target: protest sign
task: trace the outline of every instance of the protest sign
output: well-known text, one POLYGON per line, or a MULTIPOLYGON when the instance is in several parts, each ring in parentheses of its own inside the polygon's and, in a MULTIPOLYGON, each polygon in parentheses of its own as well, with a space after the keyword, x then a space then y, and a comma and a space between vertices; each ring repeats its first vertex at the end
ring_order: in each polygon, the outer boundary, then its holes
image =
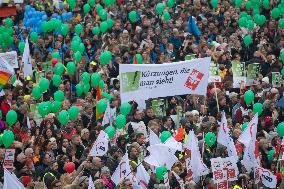
POLYGON ((233 181, 238 179, 238 175, 239 173, 237 165, 237 160, 235 157, 231 156, 230 157, 224 158, 219 158, 221 157, 211 159, 211 163, 213 175, 214 183, 220 183, 226 181, 233 181))
POLYGON ((208 82, 221 82, 221 78, 219 69, 218 65, 213 62, 211 62, 210 65, 210 69, 208 82))
POLYGON ((3 168, 6 168, 8 170, 12 170, 14 169, 15 153, 15 149, 6 149, 5 154, 5 158, 3 164, 3 168))
POLYGON ((53 70, 52 63, 51 61, 46 61, 48 62, 43 62, 42 65, 42 70, 43 70, 47 73, 53 70))
POLYGON ((277 180, 275 175, 270 171, 261 167, 256 167, 255 170, 255 177, 256 183, 259 183, 260 181, 267 187, 272 188, 276 188, 277 180))
POLYGON ((12 52, 0 53, 0 57, 1 57, 13 68, 19 68, 17 57, 17 52, 15 51, 10 51, 12 52))
POLYGON ((195 59, 190 61, 186 61, 178 62, 167 64, 143 64, 145 65, 135 64, 130 65, 128 64, 119 64, 119 72, 121 84, 120 90, 122 103, 135 100, 139 104, 148 99, 153 98, 171 96, 187 94, 192 94, 205 95, 207 90, 209 73, 210 62, 211 58, 207 58, 195 59))
POLYGON ((191 60, 196 58, 196 54, 190 54, 185 56, 185 60, 191 60))
POLYGON ((281 87, 280 77, 281 78, 280 72, 273 72, 271 73, 272 75, 272 86, 275 87, 281 87))
POLYGON ((245 85, 246 81, 246 77, 245 64, 244 62, 234 61, 232 61, 231 64, 232 64, 233 80, 233 88, 240 88, 245 85))
POLYGON ((163 99, 153 99, 151 102, 151 106, 155 115, 160 116, 164 116, 165 108, 165 104, 163 99))
POLYGON ((45 79, 45 71, 39 71, 41 72, 37 72, 35 73, 36 83, 40 83, 40 82, 44 77, 45 79))
POLYGON ((250 86, 256 84, 257 84, 257 80, 260 72, 260 64, 258 63, 252 63, 254 64, 249 64, 247 67, 247 75, 246 86, 250 86))

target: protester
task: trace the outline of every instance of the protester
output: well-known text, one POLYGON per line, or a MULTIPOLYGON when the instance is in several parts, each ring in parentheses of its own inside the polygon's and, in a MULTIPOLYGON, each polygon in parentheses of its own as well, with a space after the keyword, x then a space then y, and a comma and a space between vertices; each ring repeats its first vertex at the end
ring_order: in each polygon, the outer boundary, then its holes
MULTIPOLYGON (((124 189, 169 188, 180 189, 205 188, 209 189, 238 188, 284 188, 284 120, 283 116, 284 100, 283 94, 284 32, 284 0, 222 1, 196 1, 173 0, 162 1, 102 0, 85 0, 49 1, 28 0, 23 2, 3 1, 0 17, 0 108, 1 112, 0 129, 1 134, 0 147, 0 181, 7 189, 7 183, 22 188, 70 189, 74 188, 91 189, 124 189), (179 94, 175 96, 165 96, 161 90, 159 99, 150 95, 145 102, 137 101, 122 102, 121 94, 125 79, 120 73, 121 65, 142 64, 155 66, 211 56, 210 72, 205 95, 179 94), (14 10, 16 14, 1 16, 5 10, 14 10)), ((133 72, 134 79, 128 91, 135 87, 139 73, 133 72)), ((174 89, 163 87, 169 91, 174 89)))

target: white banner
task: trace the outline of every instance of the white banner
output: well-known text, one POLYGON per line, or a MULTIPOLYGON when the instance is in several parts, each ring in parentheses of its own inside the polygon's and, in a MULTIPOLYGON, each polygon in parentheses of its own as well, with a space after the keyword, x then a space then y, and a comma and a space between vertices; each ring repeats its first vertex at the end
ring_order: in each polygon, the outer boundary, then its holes
POLYGON ((238 179, 239 172, 238 169, 237 165, 237 161, 235 157, 231 157, 223 158, 217 157, 219 158, 213 158, 210 160, 211 162, 213 177, 214 183, 220 183, 226 181, 233 181, 238 179))
POLYGON ((192 94, 205 95, 207 90, 210 62, 212 58, 209 57, 205 58, 195 59, 187 61, 177 62, 166 64, 131 64, 133 65, 125 64, 119 64, 120 76, 120 90, 122 102, 126 102, 134 100, 140 104, 147 99, 152 98, 171 96, 188 94, 192 94))
POLYGON ((89 154, 89 156, 102 156, 106 154, 108 150, 108 146, 109 138, 107 134, 103 131, 101 131, 100 134, 99 134, 97 139, 93 145, 91 150, 89 154))
POLYGON ((19 68, 17 57, 17 52, 15 51, 10 51, 12 52, 0 53, 0 57, 1 57, 13 68, 19 68))
POLYGON ((255 170, 255 177, 256 183, 259 183, 261 181, 266 187, 271 188, 276 188, 277 180, 276 176, 270 171, 261 167, 256 167, 255 170))

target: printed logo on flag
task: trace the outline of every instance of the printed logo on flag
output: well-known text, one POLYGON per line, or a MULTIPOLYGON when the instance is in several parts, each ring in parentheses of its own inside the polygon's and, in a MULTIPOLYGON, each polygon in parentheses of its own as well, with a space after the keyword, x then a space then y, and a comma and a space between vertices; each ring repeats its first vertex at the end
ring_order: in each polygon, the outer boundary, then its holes
POLYGON ((204 76, 204 74, 195 69, 192 69, 192 70, 184 85, 186 87, 194 91, 198 86, 200 82, 204 76))

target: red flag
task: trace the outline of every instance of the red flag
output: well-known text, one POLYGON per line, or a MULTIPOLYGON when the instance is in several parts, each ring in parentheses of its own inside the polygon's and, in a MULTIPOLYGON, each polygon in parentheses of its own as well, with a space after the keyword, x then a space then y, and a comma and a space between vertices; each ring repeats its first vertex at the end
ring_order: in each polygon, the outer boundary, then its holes
MULTIPOLYGON (((102 92, 99 85, 97 86, 96 99, 97 103, 101 98, 102 100, 102 92)), ((103 116, 103 114, 99 114, 98 109, 96 106, 96 120, 98 120, 102 118, 103 116)))
POLYGON ((134 55, 134 60, 133 64, 138 64, 138 61, 136 55, 134 55))

